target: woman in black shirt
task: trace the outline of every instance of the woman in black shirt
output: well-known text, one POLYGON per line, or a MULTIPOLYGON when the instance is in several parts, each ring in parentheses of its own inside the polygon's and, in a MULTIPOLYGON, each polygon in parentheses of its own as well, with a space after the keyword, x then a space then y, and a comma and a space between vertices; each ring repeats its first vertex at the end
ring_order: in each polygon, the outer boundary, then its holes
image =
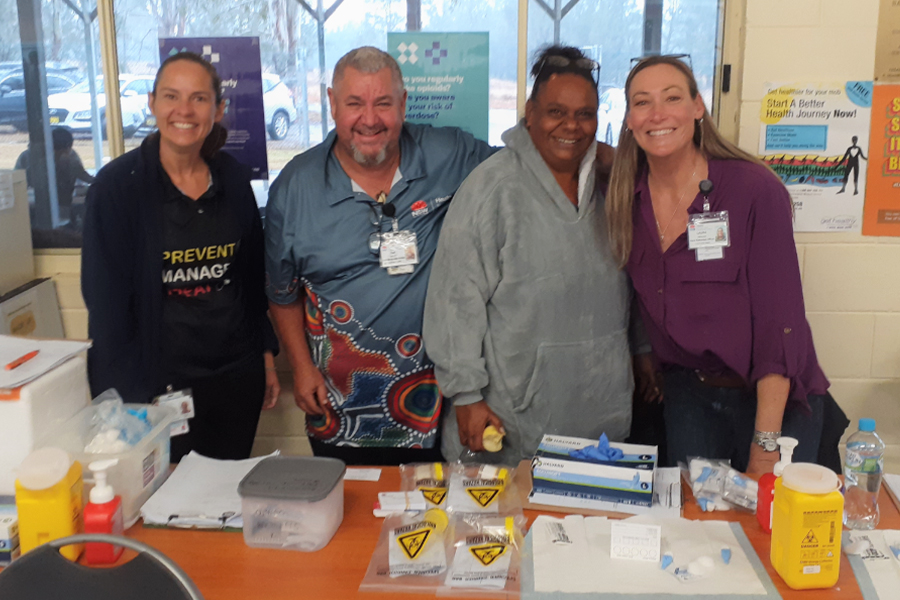
POLYGON ((280 389, 272 360, 277 344, 265 310, 262 224, 250 185, 249 170, 221 150, 227 134, 218 123, 224 112, 220 82, 213 66, 194 53, 181 53, 168 58, 159 69, 148 103, 160 130, 147 138, 140 147, 120 157, 101 170, 87 197, 82 260, 82 288, 89 314, 89 328, 93 344, 88 356, 92 393, 115 387, 127 402, 146 402, 169 389, 191 388, 196 416, 189 421, 190 432, 172 439, 172 457, 175 462, 190 450, 215 458, 243 459, 250 454, 261 408, 274 407, 280 389))

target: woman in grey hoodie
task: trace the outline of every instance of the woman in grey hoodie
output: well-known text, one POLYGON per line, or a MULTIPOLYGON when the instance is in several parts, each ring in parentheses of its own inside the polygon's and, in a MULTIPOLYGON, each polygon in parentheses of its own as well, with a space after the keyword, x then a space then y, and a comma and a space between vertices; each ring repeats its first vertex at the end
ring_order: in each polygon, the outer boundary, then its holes
POLYGON ((482 436, 487 424, 505 431, 504 447, 496 460, 512 464, 533 454, 544 433, 597 439, 604 431, 612 441, 622 441, 629 433, 633 387, 629 327, 630 284, 609 251, 602 193, 595 184, 597 109, 596 64, 574 48, 554 46, 543 50, 532 70, 535 81, 523 121, 502 136, 507 147, 477 167, 458 190, 448 211, 435 257, 425 308, 424 342, 446 400, 441 451, 447 460, 456 460, 466 446, 473 451, 483 451, 482 436))

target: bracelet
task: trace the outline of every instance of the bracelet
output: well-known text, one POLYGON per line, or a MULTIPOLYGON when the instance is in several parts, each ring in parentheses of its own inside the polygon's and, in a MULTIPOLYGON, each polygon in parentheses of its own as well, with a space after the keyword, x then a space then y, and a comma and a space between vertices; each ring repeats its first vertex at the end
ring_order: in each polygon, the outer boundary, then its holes
POLYGON ((760 438, 775 438, 783 436, 781 431, 771 431, 773 432, 756 430, 754 432, 754 436, 760 438))

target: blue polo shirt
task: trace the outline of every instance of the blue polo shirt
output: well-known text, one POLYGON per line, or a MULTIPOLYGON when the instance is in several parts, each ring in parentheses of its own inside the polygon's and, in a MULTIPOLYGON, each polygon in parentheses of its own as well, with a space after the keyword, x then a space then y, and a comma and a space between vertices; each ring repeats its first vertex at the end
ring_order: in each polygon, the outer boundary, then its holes
POLYGON ((326 380, 331 408, 325 416, 307 415, 307 433, 326 443, 380 447, 433 448, 441 409, 441 399, 431 362, 424 351, 421 338, 423 308, 432 261, 447 206, 460 184, 495 149, 457 128, 436 128, 406 123, 400 137, 400 175, 386 199, 395 205, 399 228, 416 232, 420 261, 411 274, 390 275, 379 264, 379 256, 369 249, 369 237, 375 231, 390 232, 391 219, 378 219, 374 199, 355 189, 332 151, 337 136, 333 130, 323 143, 292 159, 271 186, 266 212, 266 245, 267 295, 272 302, 288 305, 304 295, 307 338, 312 356, 326 380))

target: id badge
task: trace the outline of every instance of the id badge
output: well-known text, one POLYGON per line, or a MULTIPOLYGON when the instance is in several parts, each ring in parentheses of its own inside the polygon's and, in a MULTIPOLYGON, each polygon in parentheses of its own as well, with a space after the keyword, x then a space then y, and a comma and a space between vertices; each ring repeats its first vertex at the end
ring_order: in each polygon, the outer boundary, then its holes
POLYGON ((155 405, 172 408, 178 415, 178 420, 174 421, 170 428, 170 436, 176 436, 189 432, 188 418, 189 419, 195 416, 194 405, 191 388, 187 388, 180 390, 170 391, 154 398, 153 403, 155 405))
POLYGON ((690 215, 687 226, 688 242, 688 248, 696 251, 696 259, 699 261, 723 258, 723 248, 730 246, 730 232, 728 211, 719 212, 706 212, 690 215))
POLYGON ((383 233, 381 237, 380 258, 380 266, 389 270, 390 274, 393 269, 397 274, 412 272, 412 266, 419 263, 416 232, 404 230, 383 233))

